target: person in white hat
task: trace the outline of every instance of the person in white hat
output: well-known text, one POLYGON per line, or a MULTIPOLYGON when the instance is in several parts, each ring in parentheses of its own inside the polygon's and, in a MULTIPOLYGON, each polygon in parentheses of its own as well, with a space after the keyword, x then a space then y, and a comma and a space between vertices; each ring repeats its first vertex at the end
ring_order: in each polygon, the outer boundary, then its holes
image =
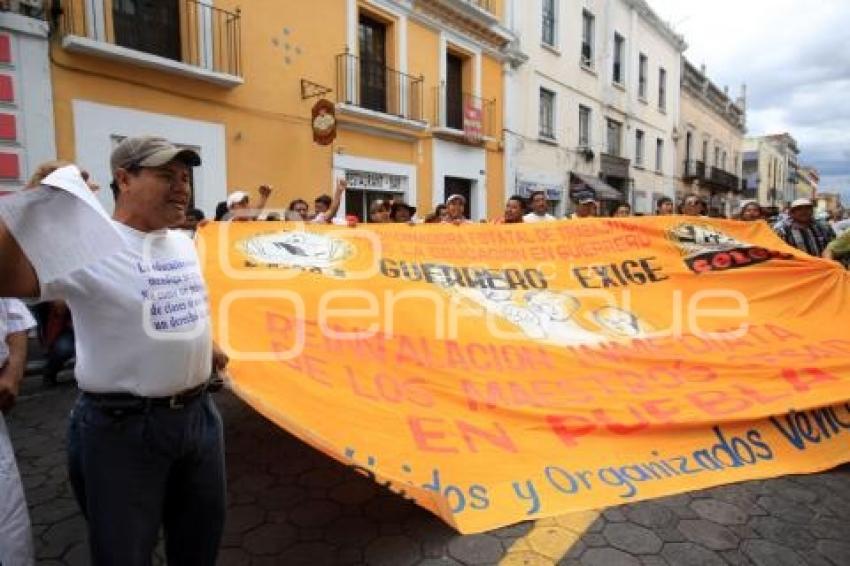
POLYGON ((269 197, 272 191, 271 187, 267 185, 261 185, 258 190, 260 197, 257 208, 251 207, 250 196, 247 192, 241 190, 237 190, 228 195, 226 201, 228 212, 222 220, 246 220, 263 219, 266 205, 269 197))
POLYGON ((594 198, 587 196, 578 200, 575 212, 572 216, 573 219, 592 218, 597 216, 598 204, 594 198))
POLYGON ((464 215, 466 203, 466 198, 459 194, 453 194, 446 199, 446 214, 442 222, 442 223, 463 224, 468 224, 472 222, 464 215))
POLYGON ((791 202, 788 218, 777 223, 774 228, 778 235, 788 244, 811 255, 821 257, 830 242, 836 238, 835 233, 829 225, 815 220, 813 212, 813 204, 809 199, 801 198, 791 202))

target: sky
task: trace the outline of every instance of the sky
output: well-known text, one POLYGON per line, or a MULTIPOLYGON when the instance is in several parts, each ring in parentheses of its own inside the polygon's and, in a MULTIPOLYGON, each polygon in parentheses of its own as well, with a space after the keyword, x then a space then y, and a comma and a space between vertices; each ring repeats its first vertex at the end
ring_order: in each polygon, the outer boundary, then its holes
POLYGON ((844 205, 850 204, 850 0, 647 0, 657 14, 684 37, 689 46, 684 55, 697 67, 705 63, 708 77, 720 87, 728 84, 732 98, 737 96, 742 82, 747 84, 747 114, 748 136, 788 132, 799 142, 801 164, 816 166, 821 176, 819 191, 841 192, 844 205))

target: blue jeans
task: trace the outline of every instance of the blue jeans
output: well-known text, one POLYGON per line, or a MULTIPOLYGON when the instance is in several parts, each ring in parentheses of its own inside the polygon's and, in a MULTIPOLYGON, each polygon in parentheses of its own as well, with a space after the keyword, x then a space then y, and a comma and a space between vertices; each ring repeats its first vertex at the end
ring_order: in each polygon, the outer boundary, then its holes
POLYGON ((84 395, 79 398, 71 414, 68 443, 70 480, 77 500, 87 520, 92 563, 96 565, 149 566, 161 525, 164 529, 167 563, 178 565, 214 565, 223 531, 226 508, 226 484, 222 420, 209 393, 204 393, 177 410, 160 406, 138 411, 117 412, 105 409, 84 395))

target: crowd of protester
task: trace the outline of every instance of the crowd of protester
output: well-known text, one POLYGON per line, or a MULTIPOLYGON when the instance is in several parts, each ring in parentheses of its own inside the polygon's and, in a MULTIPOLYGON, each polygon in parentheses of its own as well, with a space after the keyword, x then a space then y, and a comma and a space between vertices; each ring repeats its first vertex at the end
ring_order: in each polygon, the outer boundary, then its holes
MULTIPOLYGON (((815 217, 814 206, 810 199, 800 198, 781 210, 763 207, 755 200, 743 200, 729 218, 746 222, 766 221, 786 243, 811 255, 837 260, 846 267, 850 266, 850 220, 845 220, 843 208, 832 211, 828 222, 815 217)), ((416 216, 416 207, 396 199, 378 199, 371 201, 365 220, 370 224, 393 223, 422 224, 446 223, 453 224, 473 224, 467 214, 467 200, 462 194, 452 194, 431 212, 421 217, 416 216)), ((324 223, 355 224, 363 220, 355 216, 336 217, 346 185, 345 180, 339 180, 333 197, 323 194, 315 199, 312 213, 306 200, 298 198, 290 202, 283 219, 320 224, 324 223)), ((488 222, 498 224, 550 222, 560 220, 552 211, 545 191, 533 191, 529 196, 513 195, 507 200, 502 215, 488 222)), ((264 186, 260 188, 261 199, 258 207, 251 208, 247 192, 236 191, 220 204, 216 216, 216 220, 280 220, 279 216, 266 211, 265 207, 271 188, 264 186)), ((603 214, 600 204, 589 191, 581 191, 574 202, 574 211, 562 219, 583 219, 604 216, 619 217, 646 216, 635 212, 628 202, 605 203, 610 214, 603 214)), ((677 205, 670 197, 661 197, 656 201, 654 216, 677 215, 695 217, 709 217, 708 204, 699 194, 688 194, 677 205)), ((712 217, 725 217, 715 211, 712 217)))

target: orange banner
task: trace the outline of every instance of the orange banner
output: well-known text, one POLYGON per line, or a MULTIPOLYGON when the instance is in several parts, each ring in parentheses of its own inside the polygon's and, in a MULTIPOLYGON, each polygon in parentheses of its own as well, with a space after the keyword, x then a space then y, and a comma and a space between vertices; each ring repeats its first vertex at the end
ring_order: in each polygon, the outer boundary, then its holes
POLYGON ((234 390, 256 409, 299 438, 427 508, 466 534, 525 520, 634 501, 742 480, 826 469, 850 458, 850 343, 843 325, 850 317, 848 275, 838 264, 806 255, 782 243, 765 224, 682 217, 576 220, 528 225, 386 225, 354 228, 280 223, 221 223, 205 226, 198 234, 218 343, 230 354, 234 390))

